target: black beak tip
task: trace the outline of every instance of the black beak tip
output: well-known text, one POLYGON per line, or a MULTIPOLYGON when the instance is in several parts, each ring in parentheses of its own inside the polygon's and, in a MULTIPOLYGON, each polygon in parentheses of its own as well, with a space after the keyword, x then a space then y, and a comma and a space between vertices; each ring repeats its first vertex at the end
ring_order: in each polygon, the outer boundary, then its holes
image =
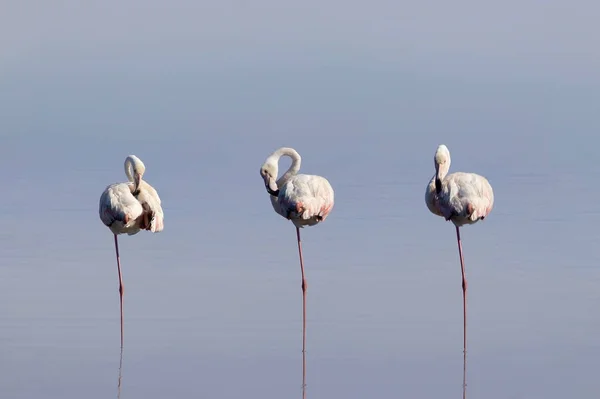
POLYGON ((439 194, 441 192, 442 188, 442 184, 440 179, 436 179, 435 182, 436 193, 439 194))
POLYGON ((278 197, 279 193, 279 189, 277 190, 272 190, 267 184, 266 186, 266 190, 271 196, 278 197))

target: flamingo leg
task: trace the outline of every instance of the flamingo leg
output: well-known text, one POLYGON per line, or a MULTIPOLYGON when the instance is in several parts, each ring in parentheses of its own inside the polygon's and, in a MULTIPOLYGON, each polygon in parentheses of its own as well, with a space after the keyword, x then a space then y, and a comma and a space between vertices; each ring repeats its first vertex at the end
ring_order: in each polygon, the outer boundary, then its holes
POLYGON ((302 281, 303 303, 303 326, 302 349, 302 366, 303 370, 302 375, 302 384, 303 398, 305 398, 306 378, 306 352, 305 348, 306 344, 306 295, 307 285, 304 271, 302 249, 300 235, 300 231, 298 227, 296 227, 298 246, 300 262, 301 270, 302 281))
POLYGON ((121 269, 117 235, 115 233, 114 238, 115 245, 117 264, 118 268, 119 282, 120 305, 120 319, 121 339, 121 349, 123 346, 123 296, 124 290, 122 282, 122 274, 121 269))
POLYGON ((459 228, 460 227, 456 226, 456 230, 458 247, 461 266, 462 281, 463 299, 463 399, 467 398, 466 397, 466 364, 467 342, 466 334, 467 310, 466 298, 467 288, 467 283, 465 275, 465 269, 462 250, 462 243, 461 241, 459 228))

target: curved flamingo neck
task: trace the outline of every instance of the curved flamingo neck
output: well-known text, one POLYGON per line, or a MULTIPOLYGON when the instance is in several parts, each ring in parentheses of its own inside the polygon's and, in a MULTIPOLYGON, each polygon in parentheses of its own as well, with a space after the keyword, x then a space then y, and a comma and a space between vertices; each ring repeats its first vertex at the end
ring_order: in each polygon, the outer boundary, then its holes
POLYGON ((291 166, 288 169, 277 181, 277 186, 280 187, 288 180, 293 176, 297 174, 300 169, 301 163, 301 157, 297 151, 292 148, 284 147, 274 152, 272 156, 275 164, 278 164, 279 160, 282 156, 289 156, 292 160, 291 166))
POLYGON ((133 161, 128 157, 125 162, 124 169, 125 169, 125 173, 127 177, 129 182, 134 182, 133 173, 133 161))
POLYGON ((145 170, 145 167, 140 159, 135 156, 131 155, 126 158, 124 165, 125 173, 129 181, 129 182, 133 183, 133 192, 137 192, 142 182, 142 177, 145 170), (139 179, 135 179, 137 174, 139 174, 139 179))

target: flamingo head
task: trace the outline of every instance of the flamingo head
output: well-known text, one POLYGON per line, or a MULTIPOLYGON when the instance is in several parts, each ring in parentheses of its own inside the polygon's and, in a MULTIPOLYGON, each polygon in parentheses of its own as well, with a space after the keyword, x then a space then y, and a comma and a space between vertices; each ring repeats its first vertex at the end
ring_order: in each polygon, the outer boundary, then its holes
POLYGON ((264 181, 265 186, 268 193, 273 196, 278 197, 279 191, 276 181, 277 174, 278 172, 276 163, 270 162, 267 160, 261 167, 260 174, 264 181))
POLYGON ((437 149, 434 157, 434 161, 436 173, 435 178, 436 193, 440 193, 442 189, 442 181, 448 172, 450 166, 451 160, 449 151, 447 147, 442 144, 437 149))

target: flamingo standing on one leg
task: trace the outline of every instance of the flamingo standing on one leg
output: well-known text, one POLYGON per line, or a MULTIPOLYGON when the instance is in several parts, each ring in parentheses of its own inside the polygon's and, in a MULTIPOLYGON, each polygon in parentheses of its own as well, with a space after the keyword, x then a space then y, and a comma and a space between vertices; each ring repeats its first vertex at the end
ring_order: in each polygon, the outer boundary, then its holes
POLYGON ((489 215, 492 209, 494 201, 494 196, 492 188, 487 179, 482 176, 472 173, 457 172, 448 175, 451 162, 450 153, 446 145, 440 145, 435 154, 434 160, 436 173, 429 182, 426 192, 425 199, 428 208, 433 214, 444 217, 446 221, 450 220, 455 226, 461 266, 463 297, 463 398, 466 398, 466 321, 467 317, 466 302, 467 282, 465 276, 465 271, 459 227, 468 224, 473 224, 489 215))
POLYGON ((277 150, 266 159, 260 170, 267 191, 270 195, 272 206, 277 213, 289 220, 295 225, 296 229, 302 279, 303 309, 303 398, 305 394, 306 374, 305 346, 306 340, 306 294, 307 286, 305 276, 300 235, 300 228, 315 225, 325 220, 334 206, 334 192, 328 180, 321 176, 313 175, 297 174, 301 164, 301 156, 292 148, 282 147, 277 150), (283 155, 292 158, 292 163, 289 169, 278 179, 278 162, 283 155))
POLYGON ((137 234, 140 230, 148 230, 154 232, 161 232, 164 227, 164 216, 161 205, 161 201, 155 189, 141 178, 145 171, 145 166, 141 160, 133 154, 126 158, 124 165, 126 175, 129 181, 125 183, 117 183, 107 186, 100 198, 99 205, 99 215, 102 222, 113 231, 119 278, 121 333, 121 348, 123 344, 123 287, 117 236, 124 233, 131 235, 137 234))

